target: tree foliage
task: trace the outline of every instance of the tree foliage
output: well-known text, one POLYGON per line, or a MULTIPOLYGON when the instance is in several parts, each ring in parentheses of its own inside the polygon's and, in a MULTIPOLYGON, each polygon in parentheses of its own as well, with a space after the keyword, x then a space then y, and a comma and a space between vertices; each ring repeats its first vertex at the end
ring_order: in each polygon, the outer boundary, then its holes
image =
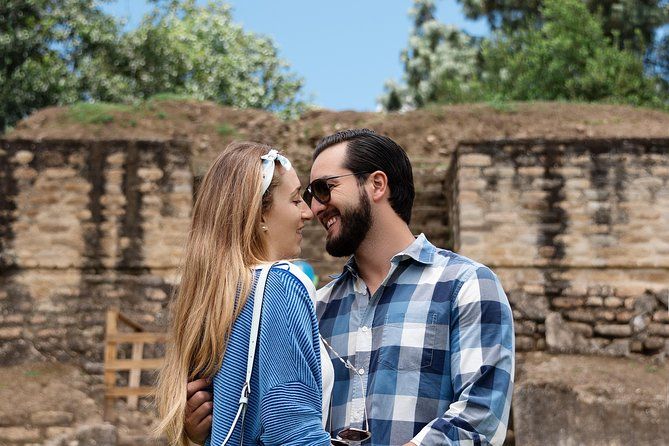
MULTIPOLYGON (((643 52, 652 45, 657 28, 667 23, 669 17, 667 13, 667 0, 581 0, 589 11, 599 17, 604 35, 617 43, 620 49, 626 49, 638 52, 643 52)), ((541 8, 546 2, 542 0, 457 0, 462 6, 466 16, 471 19, 477 19, 485 17, 493 30, 503 30, 507 32, 512 32, 537 22, 541 17, 541 8)))
POLYGON ((585 5, 578 0, 546 0, 541 9, 542 26, 538 29, 532 28, 521 29, 510 35, 502 35, 483 46, 485 88, 491 93, 496 93, 504 99, 521 100, 569 100, 588 101, 607 100, 638 105, 646 104, 659 105, 655 81, 645 75, 642 59, 630 51, 618 50, 605 35, 598 19, 586 9, 585 5))
POLYGON ((301 98, 303 83, 278 56, 277 48, 270 39, 247 32, 233 22, 229 6, 216 1, 200 7, 192 0, 154 1, 155 7, 136 30, 123 32, 119 22, 103 12, 95 0, 5 0, 0 7, 0 130, 38 108, 82 101, 134 102, 162 92, 170 92, 213 101, 226 105, 267 109, 289 115, 299 114, 305 106, 301 98))
POLYGON ((73 102, 80 97, 79 84, 76 72, 83 56, 92 53, 115 37, 118 32, 118 26, 114 20, 102 13, 93 0, 5 0, 0 6, 0 130, 24 116, 32 110, 49 105, 73 102))
POLYGON ((413 31, 409 38, 408 46, 400 55, 404 68, 403 85, 392 81, 386 82, 384 95, 379 99, 383 108, 391 111, 403 108, 417 108, 435 102, 460 102, 470 98, 475 92, 472 86, 476 83, 479 40, 470 36, 454 27, 445 25, 435 19, 435 0, 416 0, 409 13, 414 22, 413 31))
MULTIPOLYGON (((646 73, 641 54, 620 48, 606 35, 599 17, 589 11, 581 0, 543 0, 535 20, 515 27, 499 26, 490 39, 475 39, 455 29, 426 22, 419 25, 424 29, 428 23, 432 29, 438 30, 437 35, 425 38, 426 32, 415 31, 409 40, 408 48, 402 55, 405 67, 403 83, 388 82, 380 103, 387 110, 420 107, 428 103, 450 103, 486 100, 553 100, 608 101, 658 106, 663 105, 666 95, 660 91, 658 79, 646 73)), ((415 0, 416 9, 427 9, 434 18, 434 2, 430 0, 415 0)), ((532 2, 508 2, 516 4, 527 4, 532 2)), ((507 10, 508 17, 516 17, 507 10)))

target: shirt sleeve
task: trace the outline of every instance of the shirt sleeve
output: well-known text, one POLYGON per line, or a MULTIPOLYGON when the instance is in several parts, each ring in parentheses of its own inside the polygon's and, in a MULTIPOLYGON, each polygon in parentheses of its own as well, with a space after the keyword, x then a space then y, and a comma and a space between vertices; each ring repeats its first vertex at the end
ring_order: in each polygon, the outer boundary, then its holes
POLYGON ((268 277, 261 327, 262 335, 258 350, 260 381, 262 382, 260 412, 262 431, 260 440, 263 445, 329 445, 331 436, 322 429, 322 397, 320 352, 316 320, 310 296, 298 279, 288 272, 280 270, 268 277))
POLYGON ((454 400, 443 416, 428 423, 411 441, 417 445, 473 445, 502 445, 506 433, 513 388, 514 366, 514 337, 512 313, 508 300, 496 275, 486 267, 480 266, 474 270, 463 280, 460 288, 455 290, 451 310, 450 343, 451 354, 449 367, 454 395, 454 400))

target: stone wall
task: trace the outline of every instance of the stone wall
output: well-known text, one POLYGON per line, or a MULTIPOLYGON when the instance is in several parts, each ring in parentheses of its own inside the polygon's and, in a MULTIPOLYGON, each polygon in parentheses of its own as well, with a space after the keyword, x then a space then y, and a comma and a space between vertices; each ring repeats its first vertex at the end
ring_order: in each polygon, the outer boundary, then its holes
MULTIPOLYGON (((518 351, 547 350, 625 355, 630 352, 653 354, 669 350, 669 314, 666 309, 669 291, 669 140, 614 140, 554 141, 518 140, 461 144, 451 159, 444 154, 426 156, 411 153, 417 192, 411 228, 416 233, 425 232, 436 245, 453 249, 492 267, 501 278, 515 309, 518 351)), ((168 297, 176 280, 183 239, 189 224, 194 179, 190 149, 186 143, 138 141, 1 141, 0 160, 0 362, 7 365, 29 359, 50 358, 81 363, 93 372, 101 371, 104 310, 115 305, 151 329, 164 330, 168 297)), ((303 256, 314 265, 323 280, 340 270, 343 261, 323 253, 323 231, 315 221, 305 231, 303 256)), ((308 150, 288 149, 296 164, 308 165, 308 150)))
POLYGON ((646 354, 669 353, 669 158, 669 140, 595 140, 565 141, 517 140, 509 141, 462 143, 457 149, 445 188, 455 236, 454 249, 492 267, 501 279, 514 307, 518 351, 542 350, 621 355, 637 352, 646 354))
POLYGON ((108 307, 117 306, 150 329, 163 326, 170 289, 176 278, 176 271, 192 205, 192 179, 187 146, 181 143, 49 141, 2 141, 0 155, 0 244, 0 362, 4 365, 32 359, 44 358, 77 362, 96 372, 101 370, 104 315, 108 307))

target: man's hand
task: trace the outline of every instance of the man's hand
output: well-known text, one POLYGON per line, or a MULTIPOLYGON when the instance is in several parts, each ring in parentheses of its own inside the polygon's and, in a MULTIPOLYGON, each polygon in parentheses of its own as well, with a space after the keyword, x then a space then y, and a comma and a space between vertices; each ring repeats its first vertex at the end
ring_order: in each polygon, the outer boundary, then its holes
POLYGON ((203 445, 208 437, 212 423, 212 416, 213 406, 212 395, 208 390, 211 383, 205 379, 198 379, 187 384, 187 401, 184 422, 184 426, 186 434, 191 441, 198 444, 203 445))

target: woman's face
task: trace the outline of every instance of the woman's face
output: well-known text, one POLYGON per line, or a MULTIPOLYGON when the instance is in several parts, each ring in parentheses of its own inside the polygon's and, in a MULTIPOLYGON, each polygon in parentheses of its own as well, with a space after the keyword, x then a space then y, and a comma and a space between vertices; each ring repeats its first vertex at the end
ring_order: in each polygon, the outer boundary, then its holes
POLYGON ((272 204, 269 210, 262 216, 263 223, 267 230, 263 232, 267 238, 269 250, 270 260, 276 260, 296 258, 300 255, 301 250, 302 232, 305 222, 313 218, 313 214, 301 197, 301 184, 294 169, 287 171, 277 165, 274 174, 279 176, 279 183, 273 190, 272 204))

